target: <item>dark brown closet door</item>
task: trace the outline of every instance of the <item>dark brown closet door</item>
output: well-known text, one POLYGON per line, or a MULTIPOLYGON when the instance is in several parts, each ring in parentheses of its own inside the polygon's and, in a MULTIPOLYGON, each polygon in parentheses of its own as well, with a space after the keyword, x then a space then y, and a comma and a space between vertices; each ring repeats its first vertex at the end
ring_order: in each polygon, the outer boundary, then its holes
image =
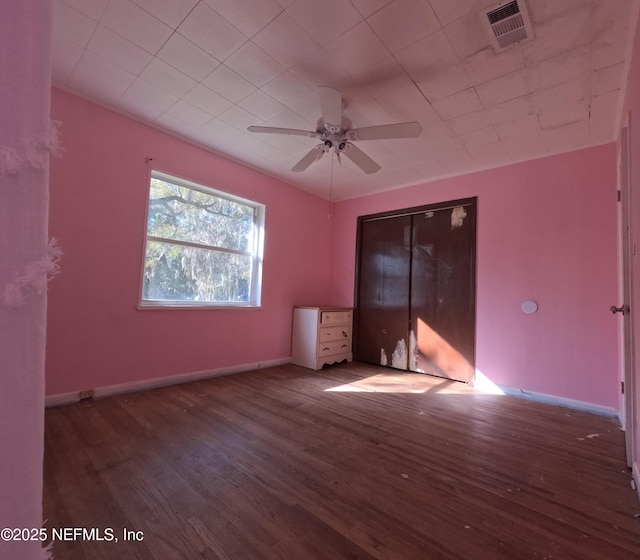
POLYGON ((414 214, 412 228, 412 252, 410 306, 412 352, 408 369, 467 382, 473 378, 474 370, 475 335, 475 205, 470 204, 414 214))
POLYGON ((475 294, 476 226, 476 199, 471 198, 444 203, 363 217, 358 222, 358 243, 355 330, 355 358, 360 361, 424 373, 467 382, 473 379, 475 367, 475 294))
POLYGON ((406 370, 408 366, 409 284, 410 275, 411 215, 360 222, 360 234, 358 282, 358 306, 355 339, 356 359, 365 362, 385 365, 406 370))

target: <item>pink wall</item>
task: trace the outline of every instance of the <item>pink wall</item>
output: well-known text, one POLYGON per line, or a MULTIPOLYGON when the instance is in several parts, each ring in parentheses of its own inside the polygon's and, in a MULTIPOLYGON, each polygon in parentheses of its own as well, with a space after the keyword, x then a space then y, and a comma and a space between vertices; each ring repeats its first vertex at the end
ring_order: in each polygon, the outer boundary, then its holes
POLYGON ((496 384, 618 408, 617 383, 618 359, 617 326, 608 309, 617 300, 616 219, 616 161, 615 144, 599 147, 347 201, 334 205, 333 284, 336 302, 346 305, 353 304, 356 224, 357 216, 472 196, 478 196, 477 334, 476 367, 496 384), (525 316, 520 306, 527 299, 534 299, 540 307, 537 313, 525 316))
MULTIPOLYGON (((629 115, 631 178, 632 201, 631 216, 631 242, 640 245, 640 33, 636 29, 635 41, 633 47, 632 58, 630 62, 626 93, 625 108, 622 116, 629 115)), ((640 477, 640 427, 640 324, 636 318, 634 324, 635 370, 635 414, 636 418, 635 435, 635 453, 634 460, 637 477, 640 477)), ((640 317, 640 267, 637 258, 631 263, 633 279, 632 293, 633 299, 632 304, 631 317, 640 317)))
POLYGON ((327 302, 330 252, 330 224, 327 218, 327 202, 254 171, 200 149, 54 88, 52 92, 52 118, 62 122, 63 159, 52 161, 50 234, 58 239, 63 250, 62 272, 50 286, 47 355, 47 394, 58 394, 166 376, 280 359, 289 357, 293 305, 327 302), (155 168, 266 204, 266 216, 262 308, 217 310, 138 310, 148 171, 145 158, 151 155, 155 168))

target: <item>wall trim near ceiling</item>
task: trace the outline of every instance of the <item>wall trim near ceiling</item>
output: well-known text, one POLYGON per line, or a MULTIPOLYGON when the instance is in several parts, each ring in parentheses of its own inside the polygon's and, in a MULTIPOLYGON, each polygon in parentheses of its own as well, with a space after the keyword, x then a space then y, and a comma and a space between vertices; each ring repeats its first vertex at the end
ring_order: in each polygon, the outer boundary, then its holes
POLYGON ((615 408, 553 395, 535 392, 517 388, 502 386, 496 386, 506 395, 514 396, 548 404, 589 412, 603 416, 618 418, 618 410, 615 408))
POLYGON ((172 375, 159 378, 155 378, 96 388, 89 388, 85 391, 49 395, 45 397, 45 407, 51 407, 78 402, 82 399, 81 394, 93 390, 92 398, 102 398, 115 395, 153 389, 173 385, 222 376, 256 370, 291 363, 291 356, 267 361, 242 364, 209 370, 172 375))

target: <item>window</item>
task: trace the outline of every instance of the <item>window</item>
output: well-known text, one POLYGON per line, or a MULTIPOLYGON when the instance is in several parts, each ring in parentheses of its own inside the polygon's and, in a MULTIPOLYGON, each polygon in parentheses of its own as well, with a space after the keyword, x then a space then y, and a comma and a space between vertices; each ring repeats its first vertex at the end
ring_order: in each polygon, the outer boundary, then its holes
POLYGON ((260 204, 155 171, 151 174, 141 301, 141 306, 228 306, 255 307, 260 305, 260 290, 265 206, 260 204))

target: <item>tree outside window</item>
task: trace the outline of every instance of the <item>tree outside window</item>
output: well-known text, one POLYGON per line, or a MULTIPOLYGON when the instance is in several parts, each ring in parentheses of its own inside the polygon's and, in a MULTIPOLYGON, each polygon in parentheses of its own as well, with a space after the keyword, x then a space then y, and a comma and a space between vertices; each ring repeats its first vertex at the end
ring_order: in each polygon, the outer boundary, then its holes
POLYGON ((260 204, 155 171, 151 174, 145 256, 142 286, 142 306, 260 306, 260 292, 261 260, 264 224, 264 206, 260 204))

